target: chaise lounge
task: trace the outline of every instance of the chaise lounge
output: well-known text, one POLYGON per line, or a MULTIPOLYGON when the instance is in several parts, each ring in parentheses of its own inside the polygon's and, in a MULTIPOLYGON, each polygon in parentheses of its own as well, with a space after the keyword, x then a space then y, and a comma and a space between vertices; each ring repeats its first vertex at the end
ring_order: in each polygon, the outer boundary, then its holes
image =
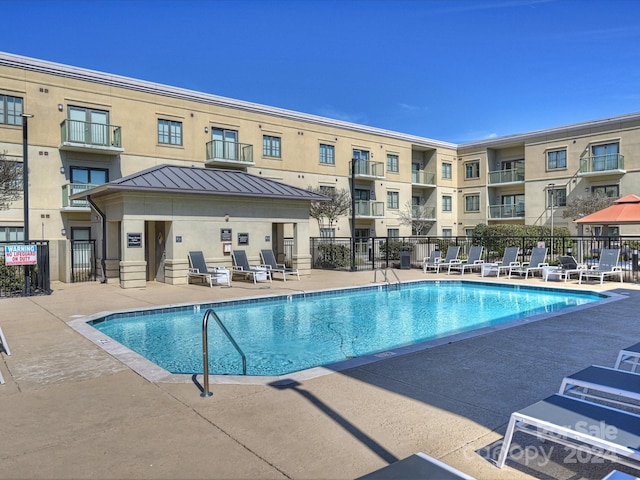
POLYGON ((233 260, 232 274, 238 274, 243 276, 246 278, 252 278, 253 282, 270 280, 268 282, 272 282, 271 274, 268 268, 263 266, 250 266, 245 250, 233 250, 231 255, 233 260))
POLYGON ((188 272, 188 278, 197 278, 206 281, 210 287, 213 287, 214 283, 225 283, 230 287, 230 280, 229 271, 225 268, 211 268, 207 266, 203 251, 190 251, 188 254, 190 265, 188 272))
POLYGON ((604 278, 610 276, 619 277, 621 284, 623 281, 623 273, 622 268, 618 265, 620 249, 602 249, 600 256, 600 260, 597 266, 591 269, 581 271, 579 275, 579 284, 581 284, 583 278, 596 278, 600 279, 600 284, 603 284, 604 278))
POLYGON ((274 273, 280 273, 283 275, 283 279, 286 283, 286 275, 295 275, 299 281, 300 279, 298 269, 288 268, 283 264, 279 264, 276 262, 276 258, 272 250, 267 249, 263 249, 260 253, 264 266, 265 264, 270 271, 272 277, 274 273))
POLYGON ((547 248, 537 247, 532 250, 530 261, 517 266, 509 267, 509 279, 515 273, 520 275, 524 274, 527 280, 530 272, 533 276, 537 270, 542 273, 544 267, 549 265, 546 262, 547 248))
POLYGON ((464 275, 465 270, 473 271, 474 270, 480 270, 484 261, 481 259, 484 247, 482 246, 472 246, 469 251, 468 258, 464 261, 456 261, 454 260, 450 262, 448 270, 448 274, 451 274, 452 270, 455 271, 460 271, 461 275, 464 275))

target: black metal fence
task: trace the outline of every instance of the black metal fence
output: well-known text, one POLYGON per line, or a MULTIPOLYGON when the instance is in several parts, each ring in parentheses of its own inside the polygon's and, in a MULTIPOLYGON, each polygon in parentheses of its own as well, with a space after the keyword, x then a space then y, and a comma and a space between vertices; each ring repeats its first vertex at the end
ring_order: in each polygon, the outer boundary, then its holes
POLYGON ((50 279, 49 241, 41 241, 0 243, 0 298, 22 296, 51 294, 50 279), (5 247, 22 246, 29 245, 36 246, 36 255, 37 263, 32 265, 7 265, 5 262, 5 247))
POLYGON ((582 237, 504 237, 439 237, 413 236, 395 238, 391 237, 374 237, 362 240, 357 240, 353 245, 350 237, 326 238, 315 237, 310 239, 310 246, 313 268, 340 270, 374 270, 378 268, 403 268, 407 267, 421 268, 423 260, 434 250, 440 250, 444 254, 449 246, 460 246, 460 258, 464 259, 472 245, 484 245, 483 258, 484 262, 495 262, 501 260, 505 247, 520 247, 520 262, 528 261, 533 248, 542 244, 548 248, 547 262, 551 265, 558 265, 558 255, 573 255, 579 263, 597 263, 600 251, 604 248, 620 248, 620 265, 624 272, 624 281, 638 281, 638 250, 640 250, 640 236, 582 237))
POLYGON ((72 283, 87 282, 96 280, 96 263, 95 240, 71 240, 71 279, 72 283))

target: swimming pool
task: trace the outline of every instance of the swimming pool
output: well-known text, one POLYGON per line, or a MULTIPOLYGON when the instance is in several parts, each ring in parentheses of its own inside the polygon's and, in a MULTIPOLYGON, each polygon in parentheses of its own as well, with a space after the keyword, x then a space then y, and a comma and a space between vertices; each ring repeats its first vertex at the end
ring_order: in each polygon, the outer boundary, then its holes
MULTIPOLYGON (((604 299, 604 295, 574 291, 456 281, 422 281, 402 284, 400 288, 388 285, 269 297, 112 314, 88 322, 92 327, 171 373, 194 374, 203 371, 201 334, 203 316, 208 307, 213 309, 247 356, 247 376, 277 376, 369 355, 541 314, 578 306, 604 299)), ((242 358, 217 326, 209 322, 209 373, 221 375, 237 375, 242 373, 242 358)))

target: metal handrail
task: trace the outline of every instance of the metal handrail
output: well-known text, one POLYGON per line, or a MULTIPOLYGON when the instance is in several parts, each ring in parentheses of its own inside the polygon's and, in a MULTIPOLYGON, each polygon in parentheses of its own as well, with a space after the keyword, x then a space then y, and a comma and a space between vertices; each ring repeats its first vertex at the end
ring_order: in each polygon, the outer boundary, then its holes
POLYGON ((377 274, 379 270, 382 274, 386 283, 390 284, 390 281, 388 280, 387 271, 390 270, 393 274, 396 279, 398 284, 402 283, 401 282, 394 269, 392 268, 376 268, 374 272, 374 283, 376 282, 377 274))
POLYGON ((246 375, 246 357, 241 349, 226 328, 213 309, 208 308, 203 317, 202 332, 203 364, 203 373, 204 377, 203 392, 201 393, 201 397, 208 397, 214 395, 209 390, 208 358, 208 337, 207 333, 208 321, 210 315, 213 315, 215 321, 241 356, 243 365, 243 375, 246 375))

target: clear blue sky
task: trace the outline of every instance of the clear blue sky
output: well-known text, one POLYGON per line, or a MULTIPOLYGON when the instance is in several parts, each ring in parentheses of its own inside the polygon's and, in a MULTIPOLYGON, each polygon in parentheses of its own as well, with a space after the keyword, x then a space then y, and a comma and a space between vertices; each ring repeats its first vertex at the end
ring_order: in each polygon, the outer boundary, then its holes
POLYGON ((15 27, 0 29, 0 47, 2 51, 288 109, 456 143, 485 139, 640 111, 640 0, 249 0, 111 0, 0 0, 0 9, 6 25, 15 27))

